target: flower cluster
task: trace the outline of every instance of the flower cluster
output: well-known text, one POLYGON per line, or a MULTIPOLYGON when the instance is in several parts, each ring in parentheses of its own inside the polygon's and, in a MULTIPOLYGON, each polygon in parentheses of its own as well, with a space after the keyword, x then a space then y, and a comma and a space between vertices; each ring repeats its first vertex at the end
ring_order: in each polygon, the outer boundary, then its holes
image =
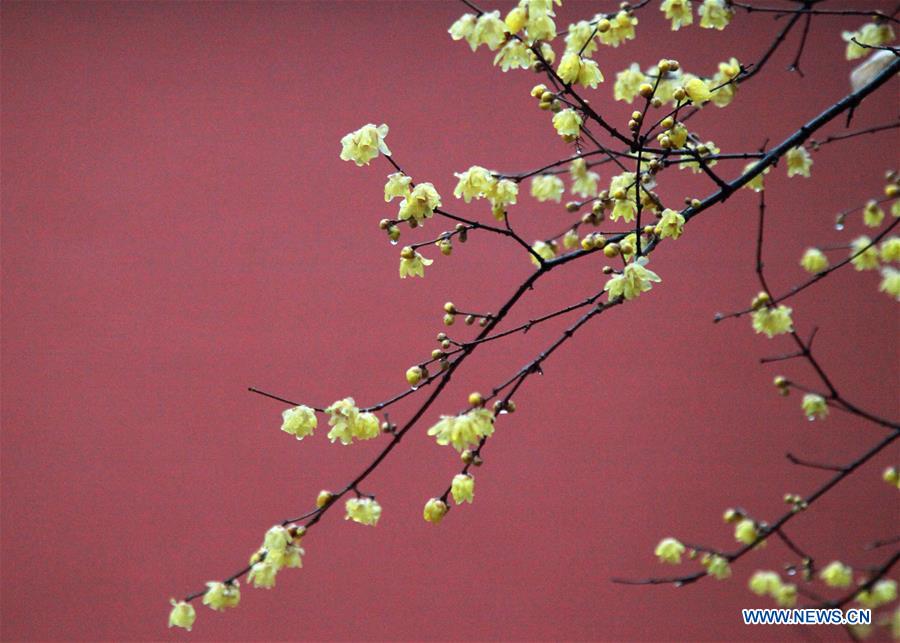
POLYGON ((483 408, 474 408, 462 414, 455 416, 441 416, 440 420, 428 430, 427 435, 436 437, 436 442, 440 445, 451 445, 459 452, 476 445, 484 438, 490 437, 494 431, 494 415, 490 410, 483 408))
POLYGON ((349 397, 335 402, 324 411, 330 415, 329 424, 332 427, 328 434, 328 438, 333 442, 340 440, 342 444, 347 445, 351 443, 354 437, 358 440, 368 440, 377 437, 380 432, 380 424, 376 415, 370 412, 361 412, 356 406, 353 398, 349 397))

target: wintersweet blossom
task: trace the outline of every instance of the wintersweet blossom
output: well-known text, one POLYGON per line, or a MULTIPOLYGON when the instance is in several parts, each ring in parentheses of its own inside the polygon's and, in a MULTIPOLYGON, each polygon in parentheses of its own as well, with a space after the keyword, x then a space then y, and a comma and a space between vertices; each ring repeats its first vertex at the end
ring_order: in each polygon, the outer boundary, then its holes
POLYGON ((748 583, 750 590, 755 594, 761 596, 769 595, 774 597, 777 592, 782 586, 782 582, 779 575, 773 571, 756 571, 751 577, 748 583))
POLYGON ((615 47, 627 40, 631 40, 635 38, 635 27, 638 23, 638 19, 633 15, 624 9, 619 11, 616 15, 609 19, 609 28, 605 31, 598 32, 598 37, 603 44, 615 47))
POLYGON ((483 438, 490 437, 494 430, 494 416, 492 412, 483 408, 475 408, 461 415, 455 416, 441 416, 440 420, 428 430, 427 435, 435 437, 438 444, 444 446, 450 444, 459 452, 477 444, 483 438))
POLYGON ((399 272, 400 278, 405 278, 408 276, 415 276, 424 277, 424 268, 432 264, 433 260, 426 258, 408 246, 402 250, 399 268, 399 272))
POLYGON ((859 30, 842 32, 842 39, 847 43, 846 52, 847 61, 868 56, 871 49, 860 45, 877 46, 887 45, 892 42, 895 36, 891 25, 887 23, 877 23, 872 22, 864 24, 859 30))
POLYGON ((312 435, 317 425, 317 418, 314 410, 304 405, 300 405, 286 410, 282 412, 283 421, 281 430, 301 440, 305 437, 312 435))
POLYGON ((528 16, 528 12, 526 8, 520 4, 509 11, 504 20, 504 22, 509 33, 515 34, 521 31, 526 25, 528 16))
POLYGON ((557 34, 555 23, 550 14, 538 15, 530 14, 525 29, 528 41, 551 40, 555 38, 557 34))
POLYGON ((798 146, 790 149, 786 152, 785 157, 787 165, 787 175, 789 178, 797 175, 805 177, 810 177, 810 169, 814 161, 804 146, 798 146))
POLYGON ((478 18, 473 29, 472 37, 475 43, 475 48, 480 45, 485 45, 492 51, 496 50, 506 39, 506 28, 505 23, 501 20, 499 11, 495 11, 482 13, 478 18))
POLYGON ((828 268, 829 264, 827 256, 817 248, 811 247, 806 249, 801 259, 800 263, 804 270, 812 274, 818 273, 828 268))
POLYGON ((719 580, 723 580, 729 578, 732 572, 728 562, 724 557, 717 555, 711 555, 707 554, 701 559, 701 563, 707 570, 707 574, 712 576, 719 580))
POLYGON ((659 8, 664 14, 667 19, 671 20, 671 30, 676 31, 682 27, 692 25, 693 19, 691 0, 663 0, 659 8))
POLYGON ((437 498, 432 498, 424 505, 423 516, 426 521, 436 524, 440 523, 448 509, 447 505, 441 500, 437 498))
POLYGON ((586 87, 596 88, 600 82, 603 82, 603 76, 596 62, 590 59, 581 57, 577 52, 568 52, 563 55, 558 66, 557 73, 562 80, 568 84, 579 84, 586 87))
POLYGON ((587 163, 584 158, 579 158, 572 161, 569 169, 572 180, 571 188, 571 192, 582 197, 596 197, 598 190, 599 174, 588 170, 587 163))
POLYGON ((706 82, 699 78, 695 77, 688 80, 684 85, 684 90, 691 102, 696 105, 700 105, 707 102, 711 99, 712 94, 706 82))
POLYGON ((190 604, 184 601, 175 601, 175 599, 171 599, 172 608, 169 617, 168 627, 180 627, 190 631, 196 619, 196 613, 194 607, 190 604))
POLYGON ((900 271, 892 267, 884 267, 881 271, 882 280, 879 285, 879 291, 887 294, 900 302, 900 271))
POLYGON ((736 523, 734 535, 737 542, 745 544, 753 544, 759 538, 759 533, 756 524, 753 520, 745 518, 736 523))
POLYGON ((472 503, 474 496, 474 486, 475 482, 473 476, 469 474, 457 474, 453 479, 451 485, 451 493, 453 498, 457 505, 465 502, 472 503))
POLYGON ((897 595, 897 582, 892 579, 881 579, 874 584, 869 590, 863 590, 857 593, 856 600, 864 607, 871 609, 875 609, 896 599, 897 595))
POLYGON ((257 588, 271 589, 275 586, 278 569, 276 565, 267 558, 264 560, 253 564, 247 577, 247 581, 257 588))
POLYGON ((880 257, 883 262, 891 262, 900 261, 900 237, 892 236, 883 241, 880 248, 880 257))
POLYGON ((293 540, 285 526, 277 525, 269 529, 265 534, 263 546, 269 553, 273 552, 284 551, 293 540))
POLYGON ((202 599, 203 604, 207 605, 215 611, 223 611, 227 608, 234 608, 240 603, 240 595, 239 582, 235 580, 230 583, 226 583, 215 581, 206 582, 208 588, 202 599))
POLYGON ((563 182, 558 176, 548 174, 546 175, 538 175, 532 178, 530 192, 532 197, 541 202, 551 201, 560 202, 565 189, 563 182))
POLYGON ((332 427, 328 434, 328 438, 333 442, 339 439, 344 445, 350 444, 354 438, 361 440, 371 439, 378 436, 380 426, 375 415, 367 412, 361 413, 356 406, 353 398, 349 397, 335 402, 324 411, 330 415, 329 423, 332 427))
POLYGON ((380 153, 390 157, 391 153, 385 142, 389 129, 387 125, 383 124, 377 126, 371 123, 365 125, 359 129, 349 133, 341 139, 342 150, 339 157, 344 161, 352 160, 359 166, 366 165, 380 153))
POLYGON ((385 202, 389 202, 398 197, 405 197, 410 191, 410 185, 413 179, 399 171, 388 175, 384 190, 384 198, 385 202))
POLYGON ((632 63, 629 68, 617 73, 613 90, 615 100, 619 101, 632 102, 639 92, 639 87, 647 80, 637 63, 632 63))
POLYGON ((346 511, 345 520, 352 520, 360 524, 371 526, 376 526, 380 518, 382 511, 382 507, 374 498, 366 497, 351 498, 346 501, 345 506, 346 511))
POLYGON ((763 333, 770 338, 776 335, 787 333, 793 331, 793 326, 791 317, 792 309, 783 305, 779 305, 776 307, 763 307, 757 310, 752 313, 752 323, 754 330, 758 333, 763 333))
POLYGON ((487 197, 491 203, 493 215, 499 220, 503 220, 506 213, 506 206, 515 204, 517 202, 518 190, 518 184, 508 179, 502 179, 493 183, 491 188, 487 194, 487 197))
POLYGON ((718 66, 718 70, 711 79, 711 86, 716 89, 712 92, 711 101, 719 107, 724 107, 730 104, 733 100, 736 94, 738 85, 733 80, 737 77, 741 70, 740 63, 736 58, 732 57, 726 62, 720 62, 718 66))
POLYGON ((829 587, 847 587, 851 584, 853 576, 852 568, 839 561, 833 561, 820 571, 820 577, 829 587))
POLYGON ((824 419, 829 415, 829 410, 825 398, 820 395, 812 393, 804 394, 801 404, 802 410, 809 420, 824 419))
POLYGON ((559 135, 566 139, 573 140, 579 136, 583 119, 580 114, 571 108, 566 108, 556 113, 553 117, 552 122, 554 127, 559 135))
POLYGON ((851 243, 850 255, 852 258, 851 263, 857 271, 874 270, 879 268, 879 256, 877 248, 872 244, 872 240, 867 236, 863 235, 854 239, 851 243))
MULTIPOLYGON (((544 260, 547 261, 554 258, 556 255, 556 248, 554 244, 539 240, 537 240, 532 246, 532 250, 544 260)), ((532 262, 538 267, 542 264, 534 255, 530 255, 532 262)))
POLYGON ((582 20, 574 24, 570 24, 565 38, 566 52, 570 52, 581 53, 586 56, 589 56, 598 49, 598 45, 594 37, 596 34, 596 25, 586 20, 582 20))
POLYGON ((471 166, 469 169, 461 173, 455 173, 454 176, 459 179, 454 191, 455 198, 463 198, 467 204, 474 198, 482 198, 487 196, 491 191, 496 181, 491 172, 484 168, 479 166, 471 166))
POLYGON ((628 264, 621 274, 615 275, 608 280, 603 289, 608 292, 608 299, 611 301, 622 297, 626 300, 631 300, 637 297, 642 293, 652 289, 652 282, 661 282, 661 278, 655 273, 645 267, 648 262, 647 257, 639 257, 638 259, 628 264))
MULTIPOLYGON (((771 167, 767 166, 763 171, 757 174, 745 184, 745 187, 756 192, 762 192, 764 189, 764 175, 770 173, 771 167)), ((745 166, 743 172, 746 174, 753 170, 757 166, 757 162, 751 162, 745 166)))
POLYGON ((380 433, 381 426, 376 414, 369 412, 360 412, 356 420, 354 427, 354 437, 360 440, 368 440, 377 437, 380 433))
POLYGON ((726 0, 704 0, 698 9, 700 17, 700 25, 702 28, 722 30, 729 24, 733 16, 733 12, 726 0))
POLYGON ((421 224, 426 218, 432 217, 436 209, 441 206, 441 198, 431 182, 418 183, 401 201, 398 216, 400 220, 408 220, 413 219, 417 224, 421 224))
POLYGON ((680 564, 682 555, 685 551, 685 546, 679 541, 673 538, 669 537, 661 540, 655 548, 654 553, 662 563, 673 564, 680 564))
POLYGON ((680 212, 667 208, 662 211, 662 216, 655 227, 654 232, 661 238, 667 238, 678 239, 683 232, 683 228, 685 221, 684 217, 680 212))
POLYGON ((494 62, 495 66, 499 65, 502 71, 506 72, 510 69, 528 69, 531 64, 531 53, 527 46, 519 40, 511 39, 501 48, 495 57, 494 62))
POLYGON ((880 226, 885 216, 884 212, 880 207, 876 200, 869 200, 866 204, 863 210, 863 221, 866 226, 874 228, 880 226))
POLYGON ((780 607, 787 608, 792 607, 796 605, 798 593, 796 585, 791 583, 786 583, 780 585, 775 591, 773 595, 776 602, 780 607))

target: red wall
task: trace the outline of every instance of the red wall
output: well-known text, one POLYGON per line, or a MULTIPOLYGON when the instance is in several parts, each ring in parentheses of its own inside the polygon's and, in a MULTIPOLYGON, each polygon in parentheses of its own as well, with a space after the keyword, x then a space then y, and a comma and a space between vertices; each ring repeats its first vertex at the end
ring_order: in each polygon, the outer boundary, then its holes
MULTIPOLYGON (((495 310, 532 267, 516 244, 475 234, 448 259, 439 257, 424 280, 397 279, 398 254, 376 227, 396 210, 382 201, 386 162, 359 169, 338 159, 340 136, 366 122, 389 123, 391 149, 416 180, 433 180, 451 211, 485 219, 487 206, 453 200, 454 173, 476 163, 502 170, 530 169, 567 153, 528 93, 535 76, 492 69, 490 55, 451 41, 445 31, 463 7, 454 3, 144 3, 3 3, 2 637, 9 639, 157 639, 189 636, 165 629, 169 600, 240 568, 271 524, 308 508, 321 487, 339 488, 384 444, 330 445, 323 434, 300 444, 278 431, 283 405, 246 392, 250 384, 318 406, 349 394, 368 405, 403 389, 405 369, 431 351, 446 299, 466 309, 495 310)), ((749 573, 791 559, 777 542, 736 566, 734 579, 682 588, 629 588, 610 584, 610 576, 666 574, 651 552, 662 535, 729 548, 733 543, 720 511, 737 503, 768 519, 781 513, 784 492, 807 493, 828 474, 789 466, 784 451, 831 461, 859 453, 883 433, 837 412, 823 424, 803 421, 798 398, 779 399, 770 383, 778 371, 815 384, 804 365, 759 366, 758 356, 791 350, 788 341, 756 337, 745 320, 713 326, 713 313, 745 306, 757 289, 752 269, 755 198, 746 190, 693 222, 685 236, 654 254, 653 267, 664 278, 652 293, 593 322, 520 390, 517 414, 503 417, 485 451, 474 504, 453 512, 439 528, 421 521, 423 501, 443 490, 460 463, 424 433, 430 421, 463 408, 466 393, 502 382, 560 331, 548 328, 477 353, 423 422, 365 485, 385 506, 377 529, 345 523, 335 511, 307 537, 305 569, 281 573, 276 591, 246 589, 240 609, 222 616, 199 605, 194 640, 404 638, 664 639, 801 637, 799 629, 744 628, 738 608, 766 604, 745 590, 749 573)), ((877 274, 844 271, 794 300, 795 320, 804 334, 818 323, 817 352, 848 398, 880 414, 898 417, 897 305, 877 291, 877 274)), ((779 290, 804 278, 796 260, 809 243, 844 243, 862 229, 856 220, 842 236, 833 229, 833 213, 881 193, 883 170, 898 165, 896 132, 816 153, 812 180, 786 179, 779 168, 767 180, 771 222, 767 261, 779 290)), ((797 48, 797 33, 725 111, 710 106, 692 124, 727 151, 778 141, 849 90, 840 32, 863 21, 824 17, 814 22, 800 79, 784 70, 797 48)), ((783 22, 741 15, 723 35, 691 28, 672 35, 652 7, 640 14, 639 41, 595 56, 608 80, 590 99, 618 125, 631 110, 611 100, 613 74, 631 62, 673 57, 701 74, 732 54, 749 63, 783 22)), ((892 534, 893 491, 878 480, 880 469, 899 458, 894 449, 795 522, 788 533, 825 562, 839 555, 856 567, 877 561, 860 544, 892 534)), ((576 301, 601 287, 600 261, 585 261, 544 279, 515 319, 576 301)), ((530 238, 564 226, 570 215, 524 197, 512 216, 530 238)), ((854 126, 883 122, 896 116, 895 84, 859 108, 854 126)), ((703 180, 670 171, 659 188, 673 201, 710 191, 703 180)), ((558 22, 591 15, 597 5, 566 3, 558 22)), ((409 416, 409 403, 391 412, 396 420, 409 416)), ((422 235, 447 228, 434 219, 422 235)))

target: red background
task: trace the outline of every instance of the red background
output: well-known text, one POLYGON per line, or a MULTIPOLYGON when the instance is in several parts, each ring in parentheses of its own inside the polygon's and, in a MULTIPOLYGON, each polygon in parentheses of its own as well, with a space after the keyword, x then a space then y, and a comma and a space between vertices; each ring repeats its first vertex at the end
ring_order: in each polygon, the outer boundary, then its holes
MULTIPOLYGON (((804 422, 797 397, 777 398, 770 383, 778 371, 815 384, 803 365, 759 366, 758 356, 790 350, 789 342, 755 337, 746 320, 713 326, 712 313, 744 306, 757 289, 752 271, 755 198, 746 191, 692 223, 682 241, 662 246, 652 263, 664 280, 650 294, 591 323, 517 394, 519 413, 503 417, 485 452, 474 505, 453 511, 439 528, 421 521, 421 504, 444 488, 460 463, 424 433, 437 414, 457 412, 471 389, 485 390, 503 380, 560 332, 551 327, 478 352, 458 373, 443 399, 365 485, 385 506, 376 530, 344 522, 336 510, 307 537, 305 568, 282 573, 273 592, 245 588, 241 608, 223 616, 200 606, 192 635, 165 629, 169 601, 240 568, 269 525, 308 508, 320 487, 338 488, 384 444, 329 445, 323 429, 301 444, 278 431, 282 404, 245 392, 249 384, 318 406, 349 394, 368 405, 403 389, 405 369, 432 350, 445 299, 467 309, 496 310, 532 267, 514 243, 476 233, 448 259, 438 255, 425 280, 397 279, 398 249, 387 244, 376 223, 396 210, 381 200, 387 162, 360 169, 338 159, 340 136, 366 122, 390 124, 389 146, 416 180, 433 180, 449 210, 486 219, 485 204, 466 206, 452 198, 453 174, 474 163, 512 171, 533 168, 568 153, 527 94, 536 77, 493 69, 489 53, 472 54, 445 33, 463 6, 452 3, 370 3, 328 4, 3 3, 2 636, 7 639, 160 639, 410 638, 673 639, 801 636, 797 629, 744 628, 738 608, 767 605, 744 589, 749 573, 790 559, 777 542, 739 563, 730 582, 708 580, 684 589, 617 587, 609 578, 667 573, 651 553, 663 535, 730 548, 732 531, 719 520, 724 507, 740 504, 766 519, 781 513, 783 492, 808 492, 828 474, 789 466, 785 450, 832 462, 863 451, 882 431, 837 413, 824 423, 804 422)), ((816 348, 846 397, 880 414, 898 416, 897 306, 877 291, 877 274, 844 271, 793 300, 800 331, 821 325, 816 348)), ((883 171, 898 164, 896 133, 826 147, 814 157, 813 180, 786 180, 780 167, 767 180, 772 225, 767 260, 779 290, 804 278, 796 260, 809 243, 844 243, 863 230, 856 219, 842 235, 833 230, 834 213, 881 192, 883 171)), ((805 80, 784 71, 797 46, 797 33, 728 110, 709 107, 692 125, 727 151, 776 142, 849 90, 840 32, 862 19, 816 18, 803 64, 805 80)), ((676 57, 690 70, 710 74, 722 58, 756 59, 782 21, 741 14, 724 34, 688 29, 672 35, 654 6, 640 13, 639 41, 595 55, 608 78, 591 102, 621 125, 630 109, 611 100, 613 74, 635 59, 646 67, 661 56, 676 57)), ((896 514, 891 490, 877 479, 896 449, 843 485, 788 531, 823 562, 839 555, 856 566, 879 560, 859 550, 862 542, 892 535, 896 514)), ((584 261, 543 279, 514 319, 576 301, 600 288, 599 261, 584 261)), ((564 226, 571 215, 525 198, 512 214, 529 239, 564 226)), ((895 84, 859 108, 854 127, 883 122, 896 115, 895 84)), ((704 180, 672 171, 661 188, 671 201, 710 191, 704 180)), ((613 5, 567 3, 560 25, 613 5)), ((421 237, 430 238, 448 226, 432 219, 421 237)), ((409 403, 392 410, 396 420, 409 416, 409 403)), ((841 637, 841 631, 818 629, 815 636, 841 637)))

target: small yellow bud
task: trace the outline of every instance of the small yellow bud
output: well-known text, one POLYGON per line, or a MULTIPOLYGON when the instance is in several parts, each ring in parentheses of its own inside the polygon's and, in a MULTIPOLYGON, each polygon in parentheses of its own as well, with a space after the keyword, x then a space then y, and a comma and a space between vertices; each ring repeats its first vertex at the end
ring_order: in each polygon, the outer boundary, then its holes
POLYGON ((641 96, 645 98, 650 98, 653 94, 654 91, 652 86, 648 83, 644 83, 639 86, 638 92, 641 96))
POLYGON ((319 508, 323 508, 328 505, 332 502, 334 498, 334 494, 327 490, 321 490, 318 495, 316 501, 316 506, 319 508))
POLYGON ((643 114, 639 111, 633 111, 632 116, 631 114, 631 119, 636 121, 641 122, 643 118, 643 114))
POLYGON ((665 74, 669 72, 671 68, 668 60, 660 60, 658 64, 658 70, 660 74, 665 74))
POLYGON ((900 473, 896 467, 891 466, 885 469, 882 476, 883 480, 889 484, 897 485, 900 480, 900 473))
POLYGON ((690 200, 690 206, 695 209, 700 207, 702 204, 700 200, 695 198, 690 200))
POLYGON ((568 212, 575 212, 579 209, 580 205, 576 202, 572 201, 566 203, 565 208, 568 212))
POLYGON ((894 198, 900 195, 900 185, 891 183, 885 186, 884 193, 889 198, 894 198))
POLYGON ((610 243, 604 247, 603 251, 605 256, 609 258, 613 258, 619 255, 620 251, 620 246, 616 243, 610 243))
POLYGON ((541 102, 551 103, 555 100, 555 95, 548 91, 544 91, 540 97, 541 102))
POLYGON ((600 33, 605 33, 611 28, 611 24, 609 20, 604 18, 600 20, 597 24, 597 31, 600 33))
POLYGON ((395 242, 400 239, 401 233, 400 229, 396 226, 391 226, 388 230, 388 235, 391 241, 395 242))
POLYGON ((443 354, 442 350, 438 349, 434 349, 431 354, 432 359, 437 359, 442 358, 443 354))
POLYGON ((441 342, 441 348, 444 350, 448 350, 451 348, 452 344, 449 339, 446 339, 441 342))
POLYGON ((651 106, 658 109, 662 106, 663 102, 659 97, 654 96, 650 102, 651 106))
POLYGON ((484 405, 484 399, 481 393, 477 392, 472 392, 468 397, 468 402, 470 406, 475 407, 480 407, 484 405))
POLYGON ((530 94, 532 97, 540 99, 547 90, 546 84, 540 83, 542 84, 535 85, 531 90, 530 94))
POLYGON ((406 371, 406 379, 410 386, 416 386, 420 383, 424 376, 423 369, 419 366, 413 366, 406 371))
POLYGON ((724 522, 728 523, 732 523, 738 521, 743 517, 741 513, 735 509, 731 508, 727 508, 723 514, 723 518, 724 522))
POLYGON ((379 223, 379 228, 383 230, 387 230, 391 225, 391 221, 388 219, 381 219, 379 223))
POLYGON ((406 259, 411 259, 415 256, 415 252, 413 248, 409 246, 405 246, 401 251, 401 258, 406 259))
POLYGON ((779 388, 783 388, 788 386, 788 380, 784 376, 778 375, 773 380, 773 384, 779 388))
POLYGON ((674 125, 675 121, 670 115, 660 122, 660 126, 665 130, 671 129, 674 125))
POLYGON ((455 321, 455 316, 451 314, 445 314, 443 318, 443 323, 447 326, 452 326, 455 321))
POLYGON ((603 203, 599 200, 595 200, 592 204, 592 214, 599 215, 603 213, 603 203))
POLYGON ((470 325, 474 324, 475 320, 475 316, 470 314, 465 317, 464 322, 466 325, 470 325))
POLYGON ((673 71, 678 71, 680 67, 680 65, 678 61, 670 59, 668 62, 670 70, 673 71))
POLYGON ((581 240, 580 245, 583 250, 590 250, 594 248, 594 238, 592 234, 588 234, 581 240))
POLYGON ((443 309, 446 313, 450 314, 454 314, 458 311, 457 310, 456 306, 451 302, 446 302, 443 307, 443 309))
POLYGON ((472 462, 474 457, 472 452, 469 450, 464 450, 461 454, 461 458, 464 463, 469 464, 472 462))
POLYGON ((673 93, 673 98, 677 101, 682 101, 687 96, 683 88, 679 87, 673 93))

